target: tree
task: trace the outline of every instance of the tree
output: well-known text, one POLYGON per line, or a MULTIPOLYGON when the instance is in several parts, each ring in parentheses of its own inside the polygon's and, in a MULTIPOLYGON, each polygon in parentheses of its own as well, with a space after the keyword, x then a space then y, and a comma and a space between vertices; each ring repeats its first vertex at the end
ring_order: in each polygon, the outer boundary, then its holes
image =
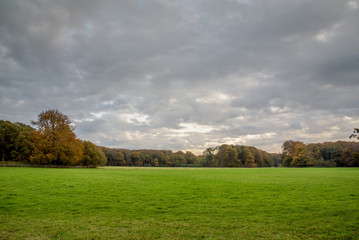
POLYGON ((285 141, 282 146, 283 151, 282 156, 283 161, 283 165, 288 167, 293 165, 292 163, 294 154, 295 154, 297 144, 298 145, 304 145, 304 143, 298 141, 288 140, 289 141, 285 141))
POLYGON ((177 152, 172 154, 172 159, 174 166, 180 166, 186 164, 186 160, 185 153, 181 152, 183 151, 179 151, 177 152))
POLYGON ((274 160, 277 156, 277 154, 270 154, 262 150, 259 151, 263 154, 262 155, 264 163, 264 166, 267 167, 273 167, 274 165, 274 160))
POLYGON ((233 146, 227 146, 224 153, 225 156, 224 161, 224 166, 227 167, 238 167, 240 166, 240 162, 238 158, 238 153, 237 149, 233 146))
POLYGON ((32 150, 31 145, 32 144, 31 133, 34 129, 27 125, 18 122, 14 123, 7 121, 0 120, 0 152, 1 162, 6 160, 11 161, 23 161, 27 160, 29 155, 32 150))
POLYGON ((207 148, 203 153, 204 159, 203 166, 207 167, 211 167, 215 166, 215 160, 216 152, 218 151, 218 147, 214 148, 207 148))
POLYGON ((321 144, 320 145, 320 151, 323 158, 323 163, 325 163, 320 165, 329 166, 340 166, 341 164, 341 160, 340 160, 343 150, 345 147, 343 143, 344 142, 338 141, 340 142, 328 142, 321 144))
POLYGON ((359 128, 354 128, 353 132, 350 136, 349 138, 355 138, 359 140, 359 128))
POLYGON ((249 148, 252 153, 254 157, 253 163, 254 161, 255 166, 262 167, 266 166, 265 160, 263 152, 258 149, 254 147, 249 147, 249 148))
POLYGON ((89 141, 84 141, 83 143, 84 147, 82 160, 81 163, 82 165, 87 166, 94 167, 104 165, 107 163, 107 159, 105 155, 96 145, 89 141))
POLYGON ((351 143, 350 142, 343 150, 341 156, 338 162, 337 161, 338 166, 345 167, 359 167, 359 144, 351 143))
POLYGON ((310 152, 306 150, 305 145, 303 144, 297 144, 295 147, 295 151, 292 157, 292 159, 291 166, 298 167, 302 167, 311 166, 312 164, 312 160, 313 158, 310 152))
POLYGON ((31 124, 37 126, 39 131, 43 133, 43 132, 48 131, 71 131, 71 132, 75 129, 71 126, 71 122, 69 118, 65 115, 61 113, 57 110, 48 110, 46 111, 42 111, 38 116, 38 120, 36 121, 31 121, 31 124))
POLYGON ((188 151, 185 153, 186 163, 189 164, 195 164, 197 162, 197 158, 192 152, 188 151))
POLYGON ((256 165, 254 156, 250 149, 248 147, 244 147, 244 162, 246 167, 255 167, 258 165, 256 165))
POLYGON ((16 139, 15 144, 15 149, 16 150, 12 151, 12 156, 14 161, 24 162, 28 162, 33 150, 34 150, 34 146, 33 135, 35 130, 31 127, 27 125, 20 123, 15 123, 20 127, 20 131, 16 139))
POLYGON ((101 149, 105 155, 107 159, 107 164, 110 166, 125 166, 126 164, 125 156, 124 155, 119 149, 115 149, 103 147, 101 147, 101 149))
POLYGON ((159 165, 159 161, 158 158, 152 158, 151 161, 151 166, 156 167, 160 166, 159 165))
POLYGON ((140 150, 139 153, 139 159, 142 164, 140 165, 147 166, 151 166, 151 156, 147 153, 148 152, 144 150, 140 150))
POLYGON ((162 151, 158 150, 154 150, 154 152, 153 150, 151 154, 153 161, 153 165, 152 163, 150 163, 154 166, 166 166, 166 157, 164 153, 162 151), (156 164, 155 158, 156 160, 157 158, 157 165, 156 164))
POLYGON ((117 149, 119 153, 123 155, 125 161, 125 165, 129 166, 133 165, 132 156, 132 151, 127 149, 117 149))
POLYGON ((289 167, 302 167, 309 166, 313 165, 313 155, 311 151, 311 149, 317 149, 315 148, 314 148, 310 145, 306 145, 302 142, 290 140, 291 141, 285 141, 282 146, 283 150, 282 158, 283 160, 283 165, 289 167))
POLYGON ((16 136, 18 135, 19 131, 19 130, 14 124, 9 121, 5 121, 1 120, 0 123, 0 145, 1 161, 9 160, 13 160, 11 158, 11 153, 15 148, 16 136))
POLYGON ((30 163, 64 165, 73 165, 80 164, 83 156, 83 143, 77 139, 72 127, 71 122, 68 117, 57 110, 48 110, 40 113, 37 121, 32 121, 32 123, 38 127, 38 131, 35 131, 33 135, 34 143, 34 150, 30 157, 30 163))
POLYGON ((283 163, 282 156, 281 154, 275 153, 271 153, 269 157, 271 160, 273 164, 269 166, 280 167, 281 167, 283 163))

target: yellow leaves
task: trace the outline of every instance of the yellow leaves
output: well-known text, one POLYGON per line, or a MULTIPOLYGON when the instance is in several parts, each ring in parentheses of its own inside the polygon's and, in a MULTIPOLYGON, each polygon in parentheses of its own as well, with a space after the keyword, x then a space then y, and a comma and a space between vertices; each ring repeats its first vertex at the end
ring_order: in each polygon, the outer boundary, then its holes
POLYGON ((49 110, 40 114, 38 121, 33 123, 39 126, 39 130, 33 132, 34 150, 30 158, 30 163, 63 165, 79 165, 83 155, 83 145, 81 141, 77 139, 70 127, 70 120, 64 115, 55 110, 49 110))

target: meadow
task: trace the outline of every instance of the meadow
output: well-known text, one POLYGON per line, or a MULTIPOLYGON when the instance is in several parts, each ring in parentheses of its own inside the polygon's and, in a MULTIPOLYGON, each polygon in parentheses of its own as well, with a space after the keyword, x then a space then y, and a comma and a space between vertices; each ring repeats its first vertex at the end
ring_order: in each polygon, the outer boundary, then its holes
POLYGON ((0 168, 0 239, 359 239, 359 168, 275 168, 241 169, 217 168, 120 168, 74 169, 20 168, 0 168))

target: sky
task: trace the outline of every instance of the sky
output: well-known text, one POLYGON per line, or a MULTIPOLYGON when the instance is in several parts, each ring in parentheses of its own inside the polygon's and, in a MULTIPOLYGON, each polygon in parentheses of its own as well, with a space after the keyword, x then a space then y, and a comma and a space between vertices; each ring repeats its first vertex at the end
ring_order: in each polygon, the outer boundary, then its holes
POLYGON ((343 140, 347 140, 354 127, 359 127, 359 0, 195 0, 123 0, 119 1, 101 0, 74 1, 70 0, 53 1, 39 0, 0 0, 0 119, 29 124, 44 110, 57 109, 70 118, 76 127, 75 132, 78 138, 91 141, 100 146, 134 149, 162 149, 190 151, 199 154, 207 148, 223 144, 233 144, 253 146, 271 152, 281 152, 281 144, 287 140, 298 140, 306 143, 343 140))

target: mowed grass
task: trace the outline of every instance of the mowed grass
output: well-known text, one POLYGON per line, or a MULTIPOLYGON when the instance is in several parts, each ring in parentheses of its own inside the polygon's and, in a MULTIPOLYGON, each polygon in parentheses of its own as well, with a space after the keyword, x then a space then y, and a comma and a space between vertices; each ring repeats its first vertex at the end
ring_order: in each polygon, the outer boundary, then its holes
POLYGON ((19 168, 0 168, 0 239, 359 239, 359 168, 299 168, 295 169, 281 168, 245 169, 175 168, 131 168, 73 169, 19 168))

